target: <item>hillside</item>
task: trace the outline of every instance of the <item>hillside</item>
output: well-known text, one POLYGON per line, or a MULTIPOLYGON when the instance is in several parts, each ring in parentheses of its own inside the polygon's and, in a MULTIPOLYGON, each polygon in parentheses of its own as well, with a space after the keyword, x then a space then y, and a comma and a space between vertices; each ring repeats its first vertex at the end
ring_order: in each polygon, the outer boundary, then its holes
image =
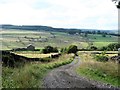
POLYGON ((111 33, 115 34, 116 33, 117 35, 117 30, 105 30, 91 29, 82 29, 68 28, 56 28, 48 26, 34 25, 14 25, 6 24, 2 24, 1 23, 0 28, 5 29, 13 29, 26 30, 42 31, 52 31, 57 32, 55 31, 60 32, 67 32, 78 33, 82 33, 80 32, 85 33, 85 32, 90 33, 100 33, 98 32, 104 33, 102 32, 107 33, 111 33))

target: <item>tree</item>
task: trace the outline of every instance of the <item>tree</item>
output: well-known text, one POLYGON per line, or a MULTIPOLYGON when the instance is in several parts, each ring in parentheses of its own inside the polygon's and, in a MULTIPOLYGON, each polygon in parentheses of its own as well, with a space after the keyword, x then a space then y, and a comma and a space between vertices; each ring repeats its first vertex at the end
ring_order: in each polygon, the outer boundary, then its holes
POLYGON ((43 48, 45 49, 42 49, 42 53, 46 54, 47 53, 48 53, 47 49, 43 48))
POLYGON ((72 53, 76 54, 76 53, 78 50, 76 45, 70 45, 67 50, 67 53, 72 53))
POLYGON ((100 50, 104 50, 111 51, 117 51, 118 49, 119 47, 120 49, 120 43, 112 43, 107 46, 103 46, 100 50))
POLYGON ((88 35, 88 33, 85 33, 84 36, 87 37, 88 35))
POLYGON ((101 31, 99 30, 98 29, 97 34, 101 34, 101 31))
POLYGON ((104 46, 99 49, 102 51, 106 51, 107 49, 108 48, 104 46))
POLYGON ((54 47, 52 52, 58 52, 58 51, 57 47, 54 47))
POLYGON ((92 31, 92 34, 96 34, 96 31, 92 31))
POLYGON ((92 46, 91 45, 90 50, 96 50, 99 49, 95 46, 92 46))
POLYGON ((117 8, 120 9, 120 0, 113 0, 111 1, 115 3, 117 8))
POLYGON ((106 34, 102 34, 102 37, 106 37, 106 34))
POLYGON ((49 53, 54 52, 58 52, 58 51, 57 47, 47 46, 41 51, 44 53, 49 53))

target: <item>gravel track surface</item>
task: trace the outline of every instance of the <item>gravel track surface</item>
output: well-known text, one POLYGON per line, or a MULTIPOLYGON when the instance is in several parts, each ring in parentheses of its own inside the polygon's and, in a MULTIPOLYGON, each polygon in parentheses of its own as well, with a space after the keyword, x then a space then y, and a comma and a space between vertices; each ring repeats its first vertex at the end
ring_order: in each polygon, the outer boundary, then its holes
POLYGON ((90 80, 86 78, 76 74, 75 69, 75 68, 79 66, 81 61, 80 59, 81 58, 77 56, 72 63, 62 66, 52 70, 53 71, 50 71, 44 79, 43 82, 43 87, 46 88, 90 88, 103 89, 101 88, 105 89, 116 90, 120 90, 120 88, 118 88, 111 86, 112 85, 102 83, 94 80, 90 80))

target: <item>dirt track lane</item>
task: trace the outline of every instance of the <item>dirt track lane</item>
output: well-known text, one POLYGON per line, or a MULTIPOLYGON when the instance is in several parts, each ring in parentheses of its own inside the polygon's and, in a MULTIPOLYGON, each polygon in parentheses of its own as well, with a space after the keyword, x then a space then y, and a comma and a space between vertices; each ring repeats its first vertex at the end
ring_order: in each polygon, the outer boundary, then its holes
POLYGON ((115 88, 107 84, 105 84, 95 81, 89 80, 76 74, 75 72, 75 68, 79 66, 80 64, 80 57, 76 57, 73 62, 67 65, 62 66, 58 68, 54 69, 49 73, 48 74, 44 79, 43 87, 46 88, 110 88, 114 89, 112 88, 116 89, 115 88))

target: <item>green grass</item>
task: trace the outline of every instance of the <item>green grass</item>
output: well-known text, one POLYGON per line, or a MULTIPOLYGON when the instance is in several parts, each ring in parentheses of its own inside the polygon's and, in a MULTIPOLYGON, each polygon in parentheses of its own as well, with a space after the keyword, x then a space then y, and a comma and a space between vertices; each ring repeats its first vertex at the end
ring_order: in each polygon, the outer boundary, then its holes
POLYGON ((99 48, 104 46, 108 46, 106 45, 113 43, 117 43, 118 41, 118 37, 116 36, 106 35, 106 37, 104 37, 100 34, 87 34, 89 35, 85 38, 87 38, 87 42, 91 41, 93 45, 99 48))
POLYGON ((7 49, 9 50, 13 48, 25 47, 29 44, 31 44, 35 45, 36 49, 40 48, 44 48, 42 47, 49 45, 60 48, 62 47, 66 47, 74 43, 77 43, 79 47, 80 46, 81 47, 81 46, 80 44, 79 46, 79 42, 84 41, 80 38, 82 37, 78 35, 79 36, 72 36, 71 38, 71 35, 67 35, 67 33, 59 32, 52 32, 56 36, 55 38, 51 38, 52 34, 49 33, 51 32, 40 31, 41 32, 36 31, 32 32, 34 31, 18 30, 4 30, 4 32, 3 30, 1 34, 0 32, 1 35, 2 33, 2 39, 0 39, 2 42, 2 47, 3 45, 2 49, 4 50, 4 49, 6 50, 7 49), (25 36, 29 38, 38 38, 38 40, 40 36, 42 38, 46 38, 49 40, 46 42, 42 42, 36 41, 38 42, 29 41, 29 39, 24 38, 25 36), (21 43, 20 41, 21 39, 21 43), (67 44, 66 42, 67 40, 67 44))
POLYGON ((88 37, 86 37, 95 42, 118 42, 118 37, 109 35, 106 35, 106 37, 102 37, 102 35, 98 34, 88 34, 88 37))
POLYGON ((51 55, 54 55, 59 53, 55 53, 43 54, 39 54, 41 53, 37 54, 35 53, 31 54, 27 54, 19 53, 20 54, 16 53, 15 54, 26 57, 31 58, 40 58, 51 57, 51 55))
MULTIPOLYGON (((83 53, 91 54, 97 52, 95 53, 102 53, 104 51, 78 51, 78 53, 80 56, 83 55, 82 57, 85 55, 83 53)), ((106 55, 108 55, 108 56, 111 55, 111 56, 119 54, 118 53, 118 51, 106 51, 106 55), (109 54, 107 54, 107 53, 108 53, 109 54), (111 54, 110 55, 110 53, 111 53, 111 54)), ((95 54, 93 54, 93 55, 94 55, 95 54)))
POLYGON ((11 53, 22 54, 40 54, 42 52, 38 51, 15 51, 11 53))
POLYGON ((80 75, 86 76, 88 78, 99 81, 106 83, 112 84, 113 86, 117 86, 118 87, 119 86, 120 88, 120 85, 118 80, 120 80, 120 77, 115 76, 117 77, 115 77, 110 75, 108 75, 102 71, 100 70, 88 68, 83 68, 85 69, 77 69, 77 71, 79 74, 80 75))
POLYGON ((45 76, 51 69, 67 64, 73 61, 73 55, 69 54, 70 55, 63 55, 57 59, 55 59, 48 63, 42 63, 38 62, 28 63, 23 67, 19 68, 21 67, 18 68, 2 67, 2 84, 3 88, 42 88, 42 81, 45 76))
POLYGON ((3 67, 2 74, 3 78, 2 76, 2 84, 3 88, 28 88, 35 87, 39 87, 42 78, 45 74, 46 71, 47 73, 47 69, 43 67, 44 66, 37 64, 39 65, 34 66, 36 65, 31 65, 29 64, 22 68, 18 68, 20 69, 16 68, 12 69, 12 68, 3 67))
POLYGON ((113 42, 93 42, 93 45, 97 47, 101 47, 106 46, 112 43, 113 42))
POLYGON ((37 50, 38 49, 43 48, 45 46, 49 45, 60 48, 67 47, 72 44, 74 44, 78 46, 78 48, 86 48, 88 45, 89 40, 88 39, 90 39, 90 41, 93 41, 93 45, 94 44, 99 47, 107 45, 109 43, 117 42, 117 37, 113 36, 109 37, 111 36, 103 37, 100 35, 94 34, 96 35, 90 34, 88 36, 86 40, 85 38, 81 36, 83 35, 68 35, 67 33, 61 32, 51 32, 56 36, 55 38, 51 38, 52 34, 50 32, 40 31, 36 31, 20 30, 5 30, 1 32, 0 35, 2 35, 2 39, 1 37, 0 40, 2 43, 2 50, 9 50, 13 48, 19 48, 19 47, 23 48, 27 46, 29 44, 34 44, 37 50), (30 39, 25 38, 25 36, 29 38, 38 38, 38 40, 40 36, 42 38, 46 38, 49 40, 46 42, 42 42, 36 41, 38 42, 30 41, 28 40, 30 39))
POLYGON ((119 68, 117 67, 120 67, 120 64, 118 64, 113 62, 107 61, 109 62, 99 62, 93 59, 93 57, 89 54, 83 54, 81 55, 82 59, 82 62, 80 66, 76 69, 76 71, 78 74, 88 78, 91 79, 99 81, 106 83, 108 83, 114 86, 119 86, 120 88, 120 81, 119 83, 120 79, 120 73, 118 71, 119 68))

